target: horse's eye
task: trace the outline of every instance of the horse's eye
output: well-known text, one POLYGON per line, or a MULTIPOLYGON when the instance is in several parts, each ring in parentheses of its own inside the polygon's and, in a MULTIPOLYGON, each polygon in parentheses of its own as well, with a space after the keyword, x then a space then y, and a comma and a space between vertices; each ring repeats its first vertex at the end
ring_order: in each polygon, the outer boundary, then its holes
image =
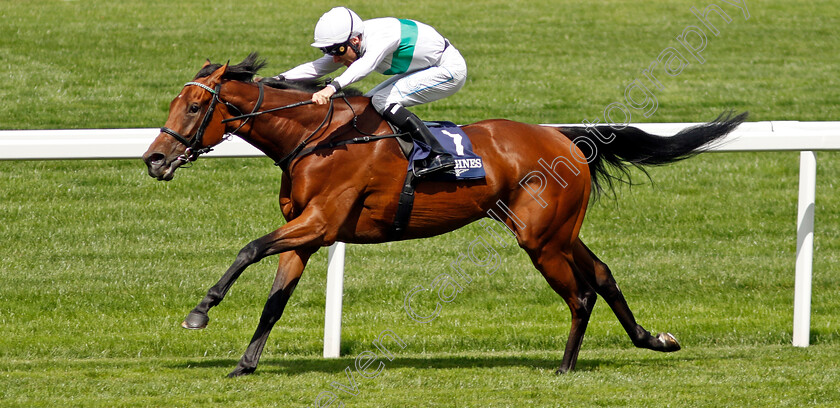
POLYGON ((189 113, 194 114, 200 111, 200 106, 196 103, 194 103, 190 105, 189 109, 189 113))

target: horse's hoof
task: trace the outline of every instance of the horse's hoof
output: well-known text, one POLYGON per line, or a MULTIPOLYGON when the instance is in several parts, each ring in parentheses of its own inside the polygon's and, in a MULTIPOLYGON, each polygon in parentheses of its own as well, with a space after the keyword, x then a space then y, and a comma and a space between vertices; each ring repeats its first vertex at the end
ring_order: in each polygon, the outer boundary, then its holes
POLYGON ((181 325, 184 328, 193 330, 204 329, 207 325, 209 321, 209 317, 205 314, 190 312, 181 325))
POLYGON ((247 368, 237 367, 237 368, 226 376, 229 378, 234 378, 252 374, 255 370, 255 368, 247 368))
POLYGON ((663 346, 662 352, 672 352, 677 351, 681 349, 680 345, 676 338, 670 333, 658 333, 657 338, 662 342, 663 346))
POLYGON ((570 371, 569 370, 565 368, 561 367, 562 368, 558 368, 555 372, 555 375, 560 375, 565 374, 570 371))

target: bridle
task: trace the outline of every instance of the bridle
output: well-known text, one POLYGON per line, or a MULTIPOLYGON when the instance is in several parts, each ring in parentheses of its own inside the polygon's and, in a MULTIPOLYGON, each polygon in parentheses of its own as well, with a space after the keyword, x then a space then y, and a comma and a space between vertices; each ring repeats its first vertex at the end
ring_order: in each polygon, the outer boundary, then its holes
MULTIPOLYGON (((398 137, 405 134, 399 133, 378 136, 360 130, 357 126, 358 116, 344 93, 337 93, 330 98, 328 111, 320 125, 288 154, 274 164, 286 171, 294 159, 322 149, 335 147, 348 144, 366 143, 382 139, 398 137), (337 142, 332 142, 317 146, 307 147, 312 138, 322 130, 330 121, 334 111, 334 102, 335 98, 342 98, 354 114, 352 124, 355 130, 365 136, 337 142)), ((212 147, 202 147, 204 134, 214 113, 217 104, 221 103, 234 110, 240 114, 220 121, 224 123, 245 119, 233 132, 226 132, 223 141, 240 130, 252 118, 263 114, 297 107, 312 104, 312 100, 306 100, 275 108, 260 111, 264 96, 264 86, 262 82, 257 82, 259 90, 259 96, 254 108, 250 113, 244 114, 235 106, 221 99, 219 95, 221 90, 221 83, 217 84, 215 89, 197 82, 188 82, 184 86, 197 86, 213 94, 213 99, 194 136, 190 139, 167 127, 161 127, 160 131, 169 135, 187 147, 184 153, 178 156, 176 160, 187 163, 197 160, 200 155, 213 151, 212 147)))
MULTIPOLYGON (((221 83, 217 84, 214 90, 205 84, 194 82, 187 82, 183 87, 192 86, 197 86, 209 92, 213 95, 210 105, 193 137, 190 139, 167 127, 161 127, 160 131, 169 135, 187 147, 184 153, 177 157, 176 160, 186 163, 196 161, 200 155, 213 151, 212 147, 202 147, 204 134, 216 109, 217 104, 222 103, 230 109, 234 110, 241 116, 241 111, 235 106, 221 99, 219 95, 221 90, 221 83)), ((260 92, 258 100, 252 112, 258 111, 262 104, 264 96, 263 85, 258 83, 260 92)), ((229 134, 234 134, 247 124, 251 117, 246 117, 237 129, 232 132, 227 132, 223 140, 227 139, 229 134)))

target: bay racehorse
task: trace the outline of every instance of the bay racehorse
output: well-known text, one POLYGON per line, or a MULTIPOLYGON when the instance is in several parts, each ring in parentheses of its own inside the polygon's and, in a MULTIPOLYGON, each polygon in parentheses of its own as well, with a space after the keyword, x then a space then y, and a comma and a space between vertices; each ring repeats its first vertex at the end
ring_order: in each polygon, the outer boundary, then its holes
POLYGON ((747 116, 726 114, 711 122, 683 130, 672 137, 655 136, 632 127, 555 128, 502 120, 487 120, 462 127, 483 160, 487 176, 482 180, 455 182, 421 181, 414 195, 414 207, 405 230, 395 235, 393 227, 408 161, 396 140, 376 137, 394 133, 365 96, 342 96, 323 106, 308 103, 313 93, 280 84, 281 89, 266 87, 253 76, 266 64, 253 54, 237 65, 207 63, 171 102, 166 124, 143 156, 149 175, 159 180, 171 180, 179 166, 191 162, 233 133, 262 151, 283 169, 279 200, 287 224, 244 246, 231 266, 181 324, 188 329, 202 329, 209 323, 208 311, 221 302, 236 279, 250 265, 266 257, 279 254, 279 267, 253 338, 230 377, 254 372, 270 331, 281 316, 312 253, 337 241, 362 244, 429 237, 449 232, 485 217, 502 203, 508 211, 495 211, 496 219, 504 223, 555 292, 561 296, 571 310, 571 328, 558 373, 573 370, 597 295, 603 296, 636 347, 665 352, 680 350, 680 345, 671 333, 651 334, 637 323, 609 269, 580 239, 579 233, 591 195, 616 179, 631 166, 662 165, 693 156, 738 126, 747 116))

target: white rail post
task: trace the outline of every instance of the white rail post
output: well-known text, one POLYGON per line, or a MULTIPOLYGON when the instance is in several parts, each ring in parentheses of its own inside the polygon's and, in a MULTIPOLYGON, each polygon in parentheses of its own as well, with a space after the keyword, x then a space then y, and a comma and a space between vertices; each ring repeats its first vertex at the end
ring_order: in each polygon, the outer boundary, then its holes
POLYGON ((323 357, 328 358, 340 358, 341 327, 343 290, 343 280, 346 248, 346 244, 342 242, 335 242, 329 249, 326 291, 323 357))
POLYGON ((800 174, 797 225, 797 240, 796 263, 794 305, 793 337, 792 344, 797 347, 809 347, 810 317, 812 282, 812 269, 816 176, 816 154, 812 151, 801 151, 800 156, 800 174))

